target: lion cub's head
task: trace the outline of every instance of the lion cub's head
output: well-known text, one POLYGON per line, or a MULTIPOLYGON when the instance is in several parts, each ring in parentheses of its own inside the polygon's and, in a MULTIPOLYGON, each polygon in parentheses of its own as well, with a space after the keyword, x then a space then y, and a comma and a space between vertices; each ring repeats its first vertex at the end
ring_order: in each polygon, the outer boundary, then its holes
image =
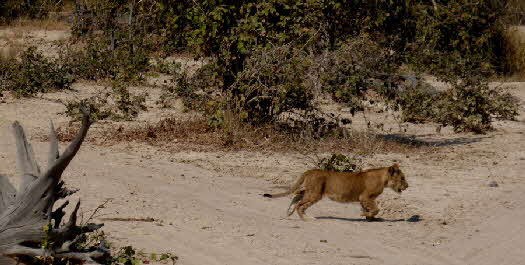
POLYGON ((406 180, 404 173, 402 172, 397 164, 394 164, 388 168, 388 176, 389 176, 387 185, 396 192, 400 193, 408 188, 409 186, 406 180))

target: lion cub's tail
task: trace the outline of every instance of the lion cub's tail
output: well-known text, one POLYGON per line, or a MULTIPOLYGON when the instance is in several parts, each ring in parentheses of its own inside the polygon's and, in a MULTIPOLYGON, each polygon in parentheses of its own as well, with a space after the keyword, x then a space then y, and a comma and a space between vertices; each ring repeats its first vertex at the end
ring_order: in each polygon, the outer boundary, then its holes
POLYGON ((263 194, 264 197, 275 198, 283 197, 295 192, 300 188, 303 183, 305 179, 305 174, 304 174, 299 177, 294 185, 287 191, 282 193, 272 194, 267 194, 269 193, 263 194))

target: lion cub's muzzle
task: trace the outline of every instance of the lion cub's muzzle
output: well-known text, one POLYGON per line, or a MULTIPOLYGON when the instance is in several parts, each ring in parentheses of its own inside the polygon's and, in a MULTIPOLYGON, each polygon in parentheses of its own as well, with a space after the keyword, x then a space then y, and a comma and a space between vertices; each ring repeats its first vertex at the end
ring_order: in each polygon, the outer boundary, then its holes
POLYGON ((400 194, 409 187, 408 183, 407 183, 404 181, 400 183, 397 183, 391 186, 392 190, 399 194, 400 194))
POLYGON ((406 184, 400 187, 397 187, 395 190, 396 192, 400 194, 409 187, 408 184, 406 184))

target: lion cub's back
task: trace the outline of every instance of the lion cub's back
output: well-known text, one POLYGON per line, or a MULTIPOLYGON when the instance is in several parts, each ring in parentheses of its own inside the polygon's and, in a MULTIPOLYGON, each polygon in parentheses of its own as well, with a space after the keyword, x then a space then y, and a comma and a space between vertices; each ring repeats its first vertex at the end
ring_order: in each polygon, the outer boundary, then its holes
POLYGON ((328 196, 330 199, 341 202, 350 202, 359 200, 359 196, 365 188, 364 177, 359 173, 344 172, 321 170, 316 169, 305 172, 305 187, 317 186, 316 189, 322 187, 324 195, 328 196))

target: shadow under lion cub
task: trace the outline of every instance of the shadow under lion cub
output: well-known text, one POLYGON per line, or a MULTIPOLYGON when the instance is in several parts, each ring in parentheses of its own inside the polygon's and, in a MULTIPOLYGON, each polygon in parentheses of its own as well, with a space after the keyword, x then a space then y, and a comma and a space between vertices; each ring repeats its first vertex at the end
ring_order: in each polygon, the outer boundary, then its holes
POLYGON ((385 187, 389 187, 396 192, 400 193, 409 187, 404 174, 396 163, 391 166, 366 170, 359 172, 345 172, 322 170, 316 169, 307 171, 301 175, 293 186, 286 192, 274 194, 264 194, 263 197, 276 198, 283 197, 288 195, 294 193, 295 195, 291 202, 287 211, 288 216, 292 215, 296 210, 302 220, 309 220, 316 219, 305 214, 306 209, 322 199, 324 195, 334 201, 343 203, 356 202, 360 202, 362 209, 361 216, 365 216, 367 220, 371 221, 376 220, 375 216, 379 213, 379 209, 376 204, 375 200, 383 191, 385 187))

